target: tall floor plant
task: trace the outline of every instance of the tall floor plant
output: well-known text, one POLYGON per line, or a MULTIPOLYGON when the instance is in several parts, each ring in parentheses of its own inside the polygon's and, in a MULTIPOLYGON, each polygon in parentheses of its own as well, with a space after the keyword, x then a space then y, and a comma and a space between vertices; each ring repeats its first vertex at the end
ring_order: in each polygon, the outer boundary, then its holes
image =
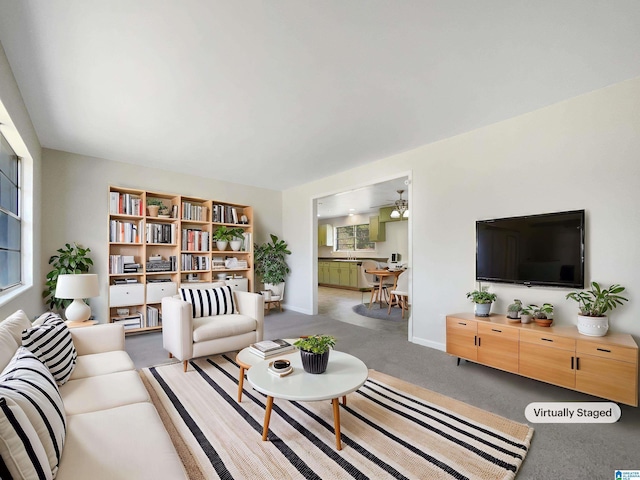
POLYGON ((62 274, 81 274, 89 272, 89 268, 93 265, 93 261, 88 255, 90 248, 83 248, 75 243, 72 245, 68 243, 64 247, 57 250, 57 254, 50 257, 49 263, 53 268, 46 276, 45 290, 41 293, 45 301, 45 305, 52 310, 63 311, 73 300, 56 298, 55 294, 58 276, 62 274))

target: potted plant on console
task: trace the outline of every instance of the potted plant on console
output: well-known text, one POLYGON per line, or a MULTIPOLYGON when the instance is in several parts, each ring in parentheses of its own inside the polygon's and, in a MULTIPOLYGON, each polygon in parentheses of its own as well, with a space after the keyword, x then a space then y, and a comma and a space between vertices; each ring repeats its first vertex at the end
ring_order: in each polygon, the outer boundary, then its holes
POLYGON ((543 303, 542 306, 531 305, 532 309, 534 322, 538 325, 544 327, 550 327, 553 322, 553 312, 554 308, 552 304, 547 303, 543 303))
POLYGON ((605 315, 606 312, 615 308, 628 299, 619 295, 626 289, 618 284, 614 284, 607 288, 602 288, 595 280, 591 285, 591 289, 587 291, 570 292, 565 298, 574 300, 578 303, 579 309, 578 320, 577 324, 579 333, 589 336, 605 336, 609 327, 608 316, 605 315))
POLYGON ((336 342, 335 337, 327 335, 314 335, 306 337, 302 337, 293 344, 300 349, 301 359, 304 371, 313 374, 320 374, 325 372, 328 364, 330 349, 334 347, 336 342))
POLYGON ((520 320, 522 324, 528 324, 532 322, 534 308, 537 306, 533 305, 527 305, 526 307, 522 307, 522 309, 520 312, 520 320))
POLYGON ((470 298, 475 305, 474 312, 475 316, 482 317, 488 317, 490 313, 492 302, 496 301, 497 295, 493 293, 488 293, 488 287, 480 287, 480 289, 472 292, 467 292, 467 298, 470 298))

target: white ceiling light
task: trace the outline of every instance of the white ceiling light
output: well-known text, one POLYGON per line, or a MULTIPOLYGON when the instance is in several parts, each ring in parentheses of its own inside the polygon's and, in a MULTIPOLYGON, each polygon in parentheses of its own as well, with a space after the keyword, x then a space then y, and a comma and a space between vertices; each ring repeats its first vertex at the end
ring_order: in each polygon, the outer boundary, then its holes
POLYGON ((398 218, 409 218, 408 201, 403 199, 402 196, 404 190, 400 189, 402 190, 397 190, 397 192, 400 196, 399 200, 395 200, 395 209, 391 212, 390 217, 395 219, 398 218))

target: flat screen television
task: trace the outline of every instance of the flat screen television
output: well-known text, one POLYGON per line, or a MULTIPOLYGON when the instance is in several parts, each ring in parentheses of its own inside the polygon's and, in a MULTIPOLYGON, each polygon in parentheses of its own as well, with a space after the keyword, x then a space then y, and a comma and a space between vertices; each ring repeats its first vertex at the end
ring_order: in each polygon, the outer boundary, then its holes
POLYGON ((476 221, 476 280, 481 281, 518 284, 530 286, 549 286, 575 288, 584 288, 585 234, 585 210, 573 211, 476 221))

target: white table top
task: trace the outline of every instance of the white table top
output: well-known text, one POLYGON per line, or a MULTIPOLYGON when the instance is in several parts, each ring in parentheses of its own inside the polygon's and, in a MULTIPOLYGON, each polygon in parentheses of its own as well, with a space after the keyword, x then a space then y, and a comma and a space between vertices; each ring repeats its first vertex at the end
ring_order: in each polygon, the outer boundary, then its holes
POLYGON ((356 390, 362 386, 368 377, 368 370, 365 364, 356 357, 339 351, 331 350, 327 370, 322 374, 309 374, 303 370, 300 353, 297 351, 265 360, 253 365, 247 375, 247 380, 258 391, 266 395, 287 400, 302 401, 315 401, 332 399, 341 397, 356 390), (285 358, 291 361, 294 371, 285 377, 277 377, 268 371, 268 364, 277 358, 285 358))

